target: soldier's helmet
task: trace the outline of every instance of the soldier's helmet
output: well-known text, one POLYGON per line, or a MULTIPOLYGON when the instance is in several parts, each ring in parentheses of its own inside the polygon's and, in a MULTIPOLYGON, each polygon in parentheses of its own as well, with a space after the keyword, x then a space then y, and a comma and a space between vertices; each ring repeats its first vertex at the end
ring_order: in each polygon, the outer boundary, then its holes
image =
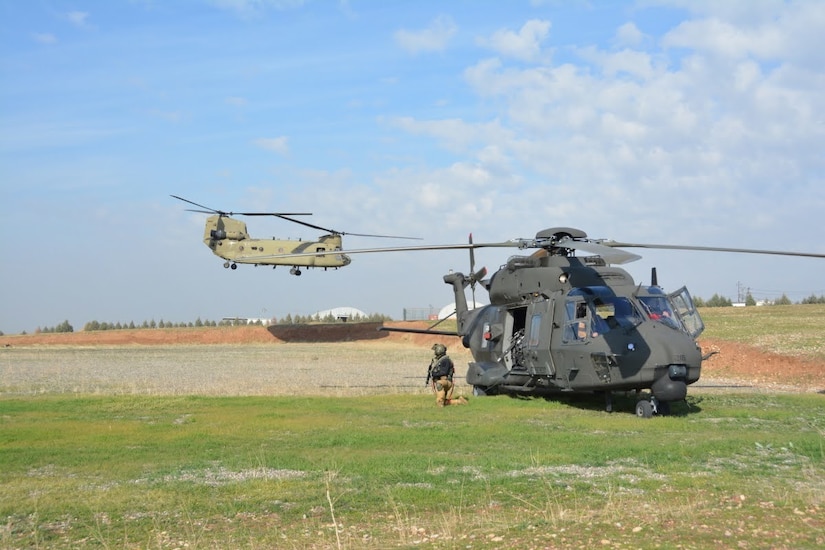
POLYGON ((437 343, 432 346, 432 350, 434 351, 436 356, 441 356, 446 354, 447 350, 446 346, 440 343, 437 343))

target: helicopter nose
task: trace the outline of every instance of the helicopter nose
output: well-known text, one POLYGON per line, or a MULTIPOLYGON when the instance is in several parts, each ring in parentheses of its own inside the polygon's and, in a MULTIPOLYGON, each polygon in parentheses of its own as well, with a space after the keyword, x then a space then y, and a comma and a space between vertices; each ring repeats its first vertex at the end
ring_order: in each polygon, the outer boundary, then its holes
POLYGON ((344 254, 341 254, 341 259, 343 263, 345 266, 350 264, 352 260, 351 259, 348 255, 344 254))

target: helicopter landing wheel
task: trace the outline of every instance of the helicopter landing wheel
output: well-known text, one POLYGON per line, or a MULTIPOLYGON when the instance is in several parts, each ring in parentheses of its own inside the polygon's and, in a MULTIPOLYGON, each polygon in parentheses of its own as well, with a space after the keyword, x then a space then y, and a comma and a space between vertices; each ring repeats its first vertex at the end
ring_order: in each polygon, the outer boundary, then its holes
POLYGON ((296 267, 294 267, 290 269, 290 274, 297 276, 300 276, 302 273, 300 269, 296 267))
POLYGON ((653 415, 653 406, 651 402, 647 400, 639 400, 636 405, 636 415, 640 418, 651 418, 653 415))
POLYGON ((230 262, 228 262, 228 261, 223 264, 224 269, 225 268, 229 268, 230 266, 230 262))
POLYGON ((232 263, 230 267, 231 267, 232 270, 236 270, 237 269, 237 265, 236 263, 232 263))

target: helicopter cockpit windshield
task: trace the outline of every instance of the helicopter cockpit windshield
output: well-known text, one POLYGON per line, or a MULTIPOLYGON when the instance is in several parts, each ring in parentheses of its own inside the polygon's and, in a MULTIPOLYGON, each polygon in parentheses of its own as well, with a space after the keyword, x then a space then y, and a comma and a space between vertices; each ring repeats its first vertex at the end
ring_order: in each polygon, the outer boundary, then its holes
POLYGON ((686 330, 679 320, 673 309, 669 298, 657 287, 649 287, 645 289, 651 295, 637 296, 644 309, 648 317, 652 320, 660 322, 665 325, 676 330, 686 330))

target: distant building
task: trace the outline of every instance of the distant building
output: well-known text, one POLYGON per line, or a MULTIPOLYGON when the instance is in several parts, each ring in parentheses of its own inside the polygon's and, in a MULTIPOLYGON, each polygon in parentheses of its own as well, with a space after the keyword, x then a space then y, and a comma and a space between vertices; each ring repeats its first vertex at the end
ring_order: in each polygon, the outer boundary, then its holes
POLYGON ((323 320, 329 317, 332 317, 337 320, 345 322, 352 319, 358 318, 362 318, 366 319, 368 317, 366 313, 358 309, 351 307, 338 307, 336 308, 330 309, 314 313, 311 317, 323 320))
POLYGON ((226 317, 222 318, 222 322, 229 322, 235 325, 244 324, 249 325, 260 324, 264 326, 268 326, 272 324, 272 319, 266 318, 256 318, 234 317, 226 317))
MULTIPOLYGON (((438 312, 437 317, 438 320, 446 319, 451 318, 455 318, 456 307, 456 303, 452 303, 445 306, 438 312)), ((468 300, 468 306, 470 309, 474 309, 487 305, 472 300, 468 300)))

